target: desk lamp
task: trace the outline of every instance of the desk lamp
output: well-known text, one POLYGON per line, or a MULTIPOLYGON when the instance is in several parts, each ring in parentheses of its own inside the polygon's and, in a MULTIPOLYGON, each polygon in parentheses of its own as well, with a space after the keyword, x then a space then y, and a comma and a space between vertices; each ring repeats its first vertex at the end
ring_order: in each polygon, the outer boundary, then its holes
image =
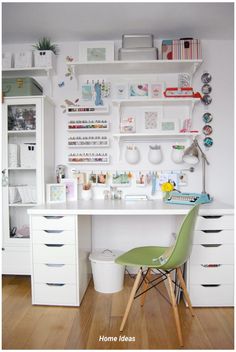
POLYGON ((206 196, 209 198, 209 202, 211 200, 210 195, 206 193, 205 184, 206 170, 205 166, 206 164, 209 165, 209 163, 207 159, 205 154, 199 145, 199 144, 196 138, 192 141, 194 142, 185 150, 183 157, 183 159, 186 163, 190 164, 194 164, 193 165, 198 163, 200 159, 199 151, 200 151, 202 160, 202 192, 201 194, 206 196))

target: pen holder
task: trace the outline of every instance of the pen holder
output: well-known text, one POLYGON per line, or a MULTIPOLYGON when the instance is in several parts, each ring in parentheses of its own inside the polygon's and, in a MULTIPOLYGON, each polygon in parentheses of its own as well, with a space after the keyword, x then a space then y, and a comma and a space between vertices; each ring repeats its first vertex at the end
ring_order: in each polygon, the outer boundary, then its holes
POLYGON ((136 146, 132 145, 131 146, 127 146, 125 154, 126 161, 130 164, 134 164, 138 163, 140 158, 140 154, 138 148, 136 146))
POLYGON ((172 147, 171 158, 172 156, 172 161, 178 164, 183 162, 183 156, 185 147, 182 145, 173 145, 172 147))
POLYGON ((153 145, 155 146, 149 145, 148 159, 150 163, 155 164, 157 164, 161 162, 162 160, 162 153, 160 145, 153 145))

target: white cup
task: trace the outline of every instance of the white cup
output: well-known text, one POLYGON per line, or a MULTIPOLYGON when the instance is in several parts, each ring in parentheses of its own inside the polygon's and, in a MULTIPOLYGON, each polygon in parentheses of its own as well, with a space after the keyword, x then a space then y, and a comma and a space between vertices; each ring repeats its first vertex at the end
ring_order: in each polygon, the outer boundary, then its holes
POLYGON ((135 164, 139 162, 140 158, 140 155, 139 151, 136 146, 127 146, 125 154, 126 161, 131 164, 135 164))
POLYGON ((178 164, 183 162, 183 156, 185 147, 183 146, 178 145, 176 146, 172 146, 172 151, 171 155, 173 162, 177 163, 178 164))
POLYGON ((161 162, 162 160, 162 153, 161 149, 159 145, 151 146, 150 144, 149 149, 148 156, 149 162, 153 164, 157 164, 161 162))

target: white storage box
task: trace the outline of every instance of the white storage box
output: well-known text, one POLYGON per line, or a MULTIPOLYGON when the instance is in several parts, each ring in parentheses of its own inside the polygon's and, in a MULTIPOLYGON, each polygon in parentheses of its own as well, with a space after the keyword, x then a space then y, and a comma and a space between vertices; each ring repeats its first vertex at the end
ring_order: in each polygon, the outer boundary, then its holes
POLYGON ((36 198, 36 187, 34 186, 22 185, 24 186, 19 186, 17 187, 19 192, 22 203, 36 203, 37 199, 36 198))
POLYGON ((32 67, 32 51, 23 51, 25 52, 21 52, 15 53, 14 58, 14 67, 17 68, 28 68, 32 67))
POLYGON ((10 52, 4 52, 6 53, 2 53, 2 69, 8 69, 12 67, 12 53, 10 52))
POLYGON ((153 46, 153 35, 149 34, 145 34, 137 35, 133 34, 135 35, 122 35, 122 48, 152 48, 153 46))
POLYGON ((20 155, 21 167, 30 168, 35 168, 36 166, 36 143, 25 143, 20 145, 20 155))
POLYGON ((158 53, 157 48, 142 48, 130 49, 126 49, 120 48, 118 52, 118 59, 121 60, 157 60, 158 58, 158 53))
POLYGON ((34 66, 37 67, 42 67, 51 68, 54 66, 54 62, 55 54, 50 50, 40 51, 42 50, 38 50, 34 51, 34 66))
POLYGON ((19 146, 16 144, 8 144, 8 167, 10 168, 14 168, 19 167, 19 146))
POLYGON ((125 266, 120 265, 115 263, 115 259, 123 253, 106 249, 105 250, 97 251, 90 254, 89 258, 91 262, 92 268, 93 277, 94 285, 95 290, 102 293, 112 293, 120 291, 123 289, 124 276, 124 272, 125 266))
POLYGON ((21 198, 17 187, 15 186, 10 186, 8 187, 9 195, 9 204, 12 204, 21 202, 21 198))

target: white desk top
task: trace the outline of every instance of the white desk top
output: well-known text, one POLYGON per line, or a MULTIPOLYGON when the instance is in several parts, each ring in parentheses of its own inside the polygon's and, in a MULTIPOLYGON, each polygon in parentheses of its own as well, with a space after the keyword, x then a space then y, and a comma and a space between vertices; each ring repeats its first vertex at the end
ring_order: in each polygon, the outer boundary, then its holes
MULTIPOLYGON (((80 201, 63 203, 45 204, 33 207, 28 209, 28 214, 37 215, 45 214, 48 215, 183 215, 187 214, 191 207, 187 205, 165 204, 162 200, 147 201, 143 200, 130 201, 118 200, 94 200, 88 201, 78 200, 80 201)), ((203 204, 200 208, 200 215, 218 215, 233 214, 234 210, 232 206, 216 201, 211 202, 213 203, 203 204)))

